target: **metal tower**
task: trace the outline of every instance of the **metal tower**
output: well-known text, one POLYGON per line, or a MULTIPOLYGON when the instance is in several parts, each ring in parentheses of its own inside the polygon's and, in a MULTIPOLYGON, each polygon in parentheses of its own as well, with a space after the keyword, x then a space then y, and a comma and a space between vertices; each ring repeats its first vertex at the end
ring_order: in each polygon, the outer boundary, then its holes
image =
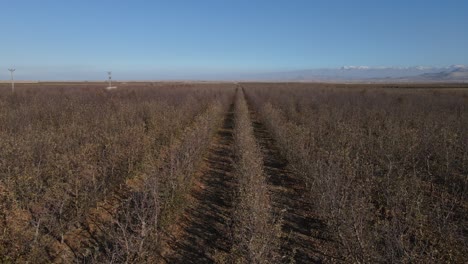
POLYGON ((14 92, 14 73, 16 69, 12 68, 11 68, 7 70, 11 71, 10 72, 11 76, 11 78, 12 92, 14 92))
POLYGON ((108 80, 109 84, 108 88, 112 87, 111 82, 112 84, 112 72, 110 71, 106 72, 108 73, 108 80))
POLYGON ((118 88, 114 86, 112 86, 112 72, 110 71, 107 72, 108 76, 108 87, 105 89, 109 89, 107 90, 118 88))

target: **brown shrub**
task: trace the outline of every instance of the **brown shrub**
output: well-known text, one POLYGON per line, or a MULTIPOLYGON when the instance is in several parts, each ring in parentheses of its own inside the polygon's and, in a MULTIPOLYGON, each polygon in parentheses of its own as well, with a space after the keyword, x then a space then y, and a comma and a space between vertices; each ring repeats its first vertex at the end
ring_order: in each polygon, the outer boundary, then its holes
POLYGON ((64 87, 24 87, 20 85, 13 95, 7 90, 0 90, 0 185, 9 194, 1 199, 0 228, 5 231, 0 238, 2 261, 32 261, 41 263, 68 257, 91 261, 118 260, 136 261, 147 258, 154 247, 148 247, 156 229, 161 226, 161 219, 176 203, 164 194, 169 193, 171 197, 187 190, 189 176, 206 144, 212 130, 215 126, 221 112, 221 104, 225 104, 232 90, 227 84, 224 89, 208 85, 183 85, 168 87, 127 87, 110 92, 82 85, 64 87), (83 230, 93 236, 75 237, 77 230, 83 230), (167 190, 174 181, 178 184, 177 189, 167 190), (15 222, 11 216, 16 214, 24 215, 15 222), (80 245, 78 241, 86 241, 92 244, 80 245), (19 232, 15 226, 25 224, 19 232), (97 233, 97 227, 104 228, 97 233), (141 186, 141 179, 146 179, 141 186))
POLYGON ((343 246, 342 250, 351 262, 466 262, 465 249, 468 242, 466 238, 468 176, 468 129, 468 106, 458 92, 440 90, 437 94, 423 90, 366 88, 365 92, 354 88, 340 89, 323 85, 291 84, 287 87, 269 87, 263 84, 249 84, 246 90, 261 112, 264 120, 277 139, 285 156, 307 182, 310 198, 319 213, 326 217, 343 246))
POLYGON ((280 234, 280 220, 278 216, 274 216, 272 211, 271 202, 268 191, 265 175, 263 171, 263 161, 262 154, 255 140, 252 126, 247 105, 245 101, 243 91, 238 89, 235 110, 235 122, 234 135, 236 155, 236 172, 239 188, 237 193, 235 209, 233 214, 234 232, 233 261, 237 263, 269 263, 278 261, 278 254, 279 242, 278 237, 280 234))

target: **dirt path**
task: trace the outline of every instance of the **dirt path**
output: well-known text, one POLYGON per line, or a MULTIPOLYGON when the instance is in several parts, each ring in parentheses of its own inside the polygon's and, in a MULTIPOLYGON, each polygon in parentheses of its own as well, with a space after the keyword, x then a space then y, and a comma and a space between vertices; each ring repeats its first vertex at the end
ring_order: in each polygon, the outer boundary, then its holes
POLYGON ((314 214, 311 206, 303 195, 306 193, 303 182, 293 173, 288 169, 287 162, 281 155, 275 141, 265 127, 259 120, 255 113, 251 111, 251 117, 253 124, 255 137, 262 150, 264 157, 264 170, 266 174, 275 210, 278 213, 282 212, 283 218, 281 249, 281 254, 283 259, 283 263, 309 263, 338 262, 329 252, 333 252, 334 247, 333 242, 327 239, 326 225, 321 221, 314 214))
POLYGON ((190 204, 184 214, 171 232, 171 238, 168 243, 169 249, 163 253, 163 262, 168 263, 213 263, 221 260, 228 255, 231 247, 231 219, 233 196, 235 189, 235 182, 233 172, 233 146, 234 109, 232 105, 224 120, 223 125, 217 133, 202 163, 201 168, 194 179, 196 187, 191 194, 190 204))

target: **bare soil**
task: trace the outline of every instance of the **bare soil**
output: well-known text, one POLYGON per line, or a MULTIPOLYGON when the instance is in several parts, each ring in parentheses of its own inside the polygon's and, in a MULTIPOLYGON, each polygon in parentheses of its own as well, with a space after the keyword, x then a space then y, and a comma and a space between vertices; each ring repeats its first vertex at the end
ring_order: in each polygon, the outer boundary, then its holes
POLYGON ((234 156, 233 128, 234 124, 233 104, 226 116, 222 126, 216 134, 209 149, 195 178, 195 187, 191 195, 188 207, 181 218, 171 229, 168 235, 167 248, 162 253, 163 263, 213 263, 221 261, 229 254, 231 246, 231 218, 236 181, 233 174, 234 168, 233 160, 234 156))

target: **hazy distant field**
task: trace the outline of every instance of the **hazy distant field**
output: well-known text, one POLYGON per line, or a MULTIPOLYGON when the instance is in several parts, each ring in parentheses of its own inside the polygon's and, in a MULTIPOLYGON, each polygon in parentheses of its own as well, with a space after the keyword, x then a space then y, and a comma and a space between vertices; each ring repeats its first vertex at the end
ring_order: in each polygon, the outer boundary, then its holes
POLYGON ((145 82, 113 83, 119 88, 107 92, 105 82, 17 83, 13 94, 8 83, 0 83, 0 236, 0 262, 17 263, 322 263, 467 263, 468 233, 468 84, 377 84, 145 82))

